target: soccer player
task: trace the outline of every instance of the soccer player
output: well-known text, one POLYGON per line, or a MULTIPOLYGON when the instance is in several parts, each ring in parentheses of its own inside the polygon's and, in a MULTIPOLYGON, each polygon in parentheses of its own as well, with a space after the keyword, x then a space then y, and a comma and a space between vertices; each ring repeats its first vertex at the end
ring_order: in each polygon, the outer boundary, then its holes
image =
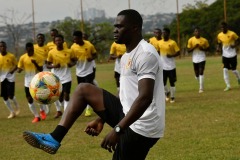
MULTIPOLYGON (((98 83, 96 79, 95 80, 96 74, 96 65, 95 58, 92 62, 94 67, 93 70, 94 74, 93 72, 94 76, 93 84, 97 86, 98 86, 98 83)), ((88 34, 84 33, 83 33, 83 40, 87 40, 87 42, 89 37, 88 34)), ((91 110, 90 109, 90 111, 91 111, 91 110)), ((86 112, 85 113, 86 115, 86 112)))
POLYGON ((149 39, 149 43, 153 45, 159 53, 158 43, 162 38, 162 33, 161 29, 157 28, 155 28, 153 32, 154 33, 154 37, 152 37, 149 39))
POLYGON ((7 46, 5 42, 1 40, 0 45, 0 71, 1 89, 1 97, 3 97, 4 102, 10 112, 10 115, 7 117, 8 119, 13 118, 20 113, 20 109, 16 99, 14 95, 15 95, 15 72, 17 69, 17 61, 15 55, 7 51, 7 46), (12 106, 13 103, 15 108, 15 110, 12 106), (12 105, 11 103, 12 101, 12 105))
POLYGON ((117 89, 117 97, 119 93, 120 81, 119 83, 120 79, 120 62, 122 55, 126 52, 126 48, 125 44, 118 44, 115 42, 113 42, 110 49, 110 56, 108 60, 108 61, 113 60, 115 60, 114 73, 114 77, 116 81, 117 89))
POLYGON ((206 60, 206 51, 208 51, 209 47, 209 45, 208 40, 202 37, 201 38, 200 32, 200 28, 196 27, 194 30, 194 36, 189 39, 187 45, 188 52, 192 52, 192 56, 193 66, 195 74, 196 79, 199 81, 199 93, 202 93, 204 90, 204 72, 206 60))
MULTIPOLYGON (((48 42, 47 45, 49 51, 53 49, 54 48, 56 48, 56 45, 54 41, 56 35, 60 34, 59 33, 57 29, 53 28, 52 30, 51 28, 50 35, 52 39, 52 41, 48 42)), ((63 48, 68 48, 68 46, 66 42, 64 42, 63 46, 65 47, 63 48)))
POLYGON ((114 23, 114 38, 116 43, 125 44, 127 52, 121 57, 121 65, 120 90, 120 99, 114 95, 105 90, 88 83, 82 83, 78 85, 60 122, 53 132, 49 134, 38 133, 26 131, 22 134, 24 138, 31 146, 41 149, 50 154, 55 154, 59 148, 62 140, 77 119, 83 112, 88 103, 90 104, 99 117, 88 124, 85 130, 86 133, 92 136, 98 136, 103 128, 105 123, 108 123, 112 128, 102 141, 101 147, 110 152, 114 151, 112 160, 144 160, 150 150, 164 134, 165 118, 165 99, 164 92, 162 66, 159 55, 153 46, 143 39, 142 34, 142 25, 143 21, 141 15, 135 10, 128 9, 120 12, 117 17, 114 23))
POLYGON ((34 123, 39 122, 42 118, 42 120, 46 119, 46 114, 42 105, 40 105, 40 116, 36 109, 33 99, 30 94, 29 89, 30 83, 35 74, 43 70, 43 61, 37 56, 39 55, 34 54, 34 46, 33 44, 29 42, 30 43, 26 43, 26 48, 25 46, 26 52, 26 53, 21 56, 18 63, 18 67, 17 72, 19 73, 23 71, 24 69, 25 73, 24 84, 25 88, 25 92, 28 103, 30 110, 34 115, 34 120, 33 118, 32 123, 34 123), (41 119, 40 117, 41 115, 41 119))
MULTIPOLYGON (((37 44, 34 44, 34 54, 35 54, 41 59, 38 59, 43 61, 43 71, 50 71, 46 66, 46 62, 49 50, 47 46, 46 44, 45 46, 45 38, 44 34, 40 33, 38 34, 37 35, 37 44)), ((44 109, 47 115, 49 112, 49 105, 43 105, 44 109)))
POLYGON ((70 98, 71 84, 72 80, 70 67, 74 66, 75 64, 73 61, 74 57, 71 49, 66 48, 63 46, 64 42, 64 37, 61 35, 56 35, 54 41, 54 42, 56 45, 56 47, 49 51, 47 61, 47 68, 51 69, 53 73, 57 75, 59 77, 61 84, 62 82, 63 89, 58 101, 57 100, 54 104, 56 105, 57 111, 57 112, 54 117, 57 118, 61 116, 62 114, 61 108, 62 104, 61 104, 63 101, 64 109, 65 110, 68 104, 70 98))
POLYGON ((159 41, 158 46, 160 53, 161 60, 163 64, 163 78, 164 86, 166 97, 166 101, 169 101, 169 95, 170 97, 170 103, 174 103, 175 101, 175 93, 176 89, 175 87, 175 83, 177 80, 176 70, 175 57, 180 55, 180 50, 177 44, 174 40, 170 39, 170 31, 168 28, 164 28, 163 31, 163 39, 159 41), (167 81, 169 78, 170 88, 170 92, 167 85, 167 81))
POLYGON ((218 45, 217 46, 217 52, 221 52, 222 50, 222 54, 223 72, 223 77, 226 84, 226 89, 225 87, 224 91, 229 91, 231 88, 230 81, 229 77, 228 70, 232 70, 233 73, 236 77, 238 81, 239 86, 240 84, 240 77, 239 73, 237 69, 237 57, 236 48, 239 44, 240 40, 238 35, 234 32, 228 29, 228 26, 226 22, 222 22, 221 25, 222 32, 220 32, 217 36, 218 45))
MULTIPOLYGON (((77 80, 78 84, 83 83, 89 83, 93 84, 94 76, 95 78, 94 67, 94 60, 97 56, 97 53, 95 48, 92 43, 88 41, 83 39, 81 31, 76 31, 73 33, 73 37, 74 43, 71 47, 72 51, 73 51, 74 55, 77 59, 76 68, 76 72, 77 80)), ((88 105, 85 112, 85 116, 91 116, 91 109, 89 105, 88 105)))
POLYGON ((48 45, 45 45, 45 38, 44 34, 40 33, 37 36, 37 44, 34 44, 34 53, 38 55, 39 57, 44 63, 43 67, 43 71, 49 71, 49 70, 46 66, 46 62, 49 50, 50 49, 46 46, 48 45))

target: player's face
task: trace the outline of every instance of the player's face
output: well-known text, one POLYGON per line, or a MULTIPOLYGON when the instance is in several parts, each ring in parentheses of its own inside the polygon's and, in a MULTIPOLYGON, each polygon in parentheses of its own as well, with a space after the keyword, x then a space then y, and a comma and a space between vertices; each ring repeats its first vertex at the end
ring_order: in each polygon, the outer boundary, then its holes
POLYGON ((27 46, 26 51, 30 57, 31 56, 34 54, 34 48, 32 47, 28 47, 27 46))
POLYGON ((199 37, 200 35, 200 31, 197 29, 195 29, 194 32, 195 37, 199 37))
POLYGON ((5 43, 0 43, 0 51, 1 53, 5 53, 6 52, 6 48, 7 48, 5 43))
POLYGON ((61 37, 55 37, 54 42, 55 43, 57 47, 59 47, 63 46, 64 41, 63 40, 61 37))
POLYGON ((37 40, 38 45, 42 46, 44 43, 45 39, 43 35, 38 35, 37 40))
POLYGON ((55 31, 51 31, 50 34, 52 38, 53 40, 57 34, 57 32, 55 31))
POLYGON ((154 36, 157 38, 161 38, 162 34, 162 32, 158 30, 154 30, 154 36))
POLYGON ((229 30, 228 29, 226 25, 221 25, 222 32, 225 33, 229 30))
POLYGON ((79 43, 82 38, 81 38, 77 36, 73 36, 73 39, 74 43, 79 44, 79 43))
POLYGON ((168 40, 169 38, 169 33, 163 30, 163 32, 162 32, 164 40, 168 40))
POLYGON ((134 28, 128 23, 127 22, 125 16, 121 15, 119 17, 118 15, 114 23, 114 38, 116 43, 121 44, 128 44, 131 39, 131 28, 134 28))

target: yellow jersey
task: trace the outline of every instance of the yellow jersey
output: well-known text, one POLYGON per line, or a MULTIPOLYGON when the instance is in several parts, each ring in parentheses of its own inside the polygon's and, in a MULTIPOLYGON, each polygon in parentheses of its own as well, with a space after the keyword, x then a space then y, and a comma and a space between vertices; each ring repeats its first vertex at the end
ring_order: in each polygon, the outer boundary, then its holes
POLYGON ((9 74, 10 71, 17 66, 17 62, 16 58, 13 53, 7 52, 7 54, 3 56, 4 55, 0 54, 0 72, 1 82, 5 80, 6 79, 8 79, 8 81, 13 82, 15 81, 15 74, 13 73, 14 74, 9 74))
POLYGON ((159 40, 155 37, 153 37, 149 39, 149 43, 153 45, 156 49, 159 53, 158 42, 161 40, 159 40))
POLYGON ((125 44, 118 44, 115 42, 113 42, 110 49, 110 53, 111 55, 114 54, 117 56, 121 56, 122 55, 126 52, 126 48, 125 44))
POLYGON ((158 49, 160 52, 161 56, 173 55, 177 52, 180 51, 180 50, 176 42, 171 39, 167 40, 169 41, 160 40, 158 43, 158 49))
POLYGON ((92 58, 93 55, 97 54, 96 50, 92 43, 88 41, 84 40, 83 39, 84 43, 81 47, 79 44, 74 43, 71 47, 72 50, 74 55, 78 60, 79 61, 85 61, 89 58, 92 58))

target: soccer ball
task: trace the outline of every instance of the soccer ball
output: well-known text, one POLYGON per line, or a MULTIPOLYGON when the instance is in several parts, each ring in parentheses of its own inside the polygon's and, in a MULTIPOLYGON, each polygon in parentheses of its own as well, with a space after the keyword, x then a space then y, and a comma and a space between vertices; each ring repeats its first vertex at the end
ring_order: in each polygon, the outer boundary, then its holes
POLYGON ((60 94, 61 96, 62 89, 62 85, 59 78, 53 73, 52 72, 44 71, 36 74, 31 81, 30 84, 29 90, 31 95, 34 100, 41 104, 50 104, 54 102, 59 99, 60 94))

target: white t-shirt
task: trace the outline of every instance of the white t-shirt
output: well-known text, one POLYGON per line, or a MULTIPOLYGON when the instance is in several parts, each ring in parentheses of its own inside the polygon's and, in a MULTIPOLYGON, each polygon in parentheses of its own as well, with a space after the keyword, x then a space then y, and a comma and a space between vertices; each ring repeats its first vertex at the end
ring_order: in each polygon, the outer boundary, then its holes
POLYGON ((231 58, 237 55, 236 48, 232 48, 229 44, 229 46, 225 45, 225 47, 223 44, 222 49, 222 56, 227 58, 231 58))
POLYGON ((193 52, 192 60, 194 63, 198 63, 202 62, 206 60, 206 57, 205 52, 198 49, 194 49, 193 52))
POLYGON ((163 69, 166 70, 172 70, 176 68, 175 59, 175 57, 168 58, 167 56, 161 55, 160 56, 163 66, 163 69))
POLYGON ((51 71, 59 77, 60 81, 62 84, 67 83, 72 81, 71 72, 70 68, 66 66, 65 67, 57 68, 53 68, 51 71))
POLYGON ((77 61, 76 68, 76 75, 79 77, 84 77, 92 73, 93 73, 94 63, 95 61, 94 60, 90 62, 86 61, 77 61))
POLYGON ((116 58, 115 62, 114 71, 120 74, 121 70, 120 67, 121 69, 120 65, 120 62, 121 58, 116 58))
POLYGON ((153 97, 152 103, 150 105, 141 117, 129 127, 135 132, 146 137, 155 138, 163 137, 164 133, 165 123, 165 99, 163 81, 163 71, 162 66, 159 55, 156 50, 152 45, 148 43, 144 40, 141 40, 134 50, 129 53, 124 54, 121 59, 120 93, 120 100, 123 107, 123 111, 126 115, 129 111, 133 103, 139 94, 138 89, 138 81, 145 78, 150 78, 155 80, 154 92, 153 97))

